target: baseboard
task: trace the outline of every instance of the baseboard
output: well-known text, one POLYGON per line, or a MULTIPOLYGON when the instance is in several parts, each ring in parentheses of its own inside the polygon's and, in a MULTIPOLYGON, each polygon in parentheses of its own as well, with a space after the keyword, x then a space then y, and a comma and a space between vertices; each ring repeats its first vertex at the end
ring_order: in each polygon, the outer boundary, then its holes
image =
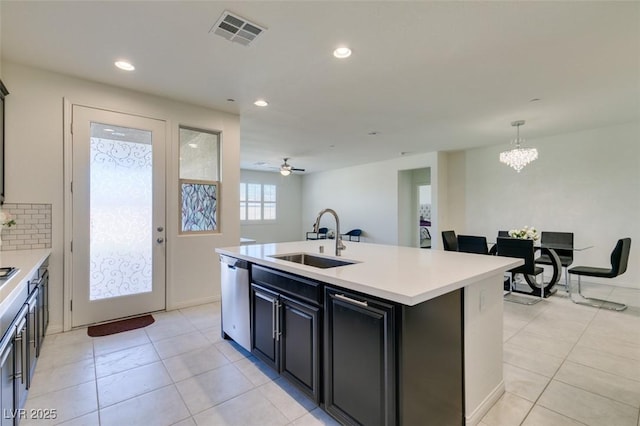
POLYGON ((177 303, 167 304, 166 310, 169 311, 187 308, 191 307, 205 304, 209 303, 218 302, 221 300, 220 296, 214 296, 206 298, 200 298, 181 302, 177 303))
POLYGON ((493 406, 500 398, 504 394, 505 390, 504 380, 501 380, 499 384, 494 389, 478 406, 474 411, 474 412, 466 415, 466 426, 474 426, 480 423, 482 419, 493 406))
POLYGON ((47 327, 45 336, 46 335, 61 333, 63 332, 63 328, 61 324, 49 324, 47 327))

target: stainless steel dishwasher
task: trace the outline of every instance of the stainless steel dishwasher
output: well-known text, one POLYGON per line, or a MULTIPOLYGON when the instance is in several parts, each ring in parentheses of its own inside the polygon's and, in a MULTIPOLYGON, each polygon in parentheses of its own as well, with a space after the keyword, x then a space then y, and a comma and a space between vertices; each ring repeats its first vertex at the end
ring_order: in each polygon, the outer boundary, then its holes
POLYGON ((228 336, 248 351, 251 351, 250 334, 250 302, 249 291, 250 285, 249 281, 248 262, 220 254, 221 270, 222 316, 222 331, 228 336))

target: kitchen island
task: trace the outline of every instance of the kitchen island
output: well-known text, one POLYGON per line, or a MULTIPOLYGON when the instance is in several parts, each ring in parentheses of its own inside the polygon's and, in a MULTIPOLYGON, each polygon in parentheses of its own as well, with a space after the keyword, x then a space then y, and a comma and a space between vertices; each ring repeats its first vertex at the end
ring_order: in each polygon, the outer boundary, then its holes
POLYGON ((342 423, 393 424, 476 424, 505 390, 502 377, 502 288, 503 272, 523 263, 518 259, 363 243, 345 243, 347 248, 339 259, 325 253, 333 252, 333 243, 323 240, 219 248, 218 252, 250 263, 252 352, 304 390, 319 404, 342 423), (294 262, 300 253, 351 262, 342 266, 323 268, 294 262), (296 285, 303 290, 297 294, 296 285))

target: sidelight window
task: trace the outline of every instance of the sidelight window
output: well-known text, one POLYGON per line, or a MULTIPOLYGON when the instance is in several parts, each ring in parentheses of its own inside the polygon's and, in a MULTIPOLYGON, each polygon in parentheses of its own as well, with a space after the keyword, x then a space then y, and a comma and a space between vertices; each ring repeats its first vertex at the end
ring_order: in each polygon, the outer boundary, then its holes
POLYGON ((220 133, 216 132, 194 129, 180 126, 179 133, 180 156, 179 163, 180 223, 180 233, 206 233, 219 232, 218 214, 220 207, 219 199, 220 187, 220 154, 220 133))

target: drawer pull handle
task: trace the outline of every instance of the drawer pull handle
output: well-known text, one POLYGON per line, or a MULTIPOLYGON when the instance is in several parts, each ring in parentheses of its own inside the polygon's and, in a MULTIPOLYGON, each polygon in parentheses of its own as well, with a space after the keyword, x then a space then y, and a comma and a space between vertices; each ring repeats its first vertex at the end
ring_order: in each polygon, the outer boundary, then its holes
POLYGON ((334 294, 334 297, 343 301, 361 306, 368 307, 368 305, 367 301, 361 301, 348 297, 343 294, 334 294))

